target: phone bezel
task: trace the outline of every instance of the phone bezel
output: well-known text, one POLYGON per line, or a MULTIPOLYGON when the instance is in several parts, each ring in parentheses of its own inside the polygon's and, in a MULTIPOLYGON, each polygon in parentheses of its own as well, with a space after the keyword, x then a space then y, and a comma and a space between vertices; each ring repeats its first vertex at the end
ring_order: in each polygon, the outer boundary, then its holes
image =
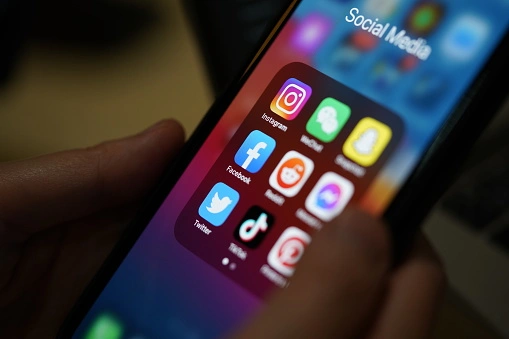
MULTIPOLYGON (((459 170, 469 151, 479 136, 500 107, 509 92, 509 82, 503 82, 503 86, 498 86, 497 80, 501 75, 509 73, 509 67, 505 61, 509 58, 509 29, 490 58, 452 111, 446 122, 432 142, 409 178, 398 192, 383 217, 390 229, 392 238, 395 265, 404 258, 421 223, 448 186, 452 184, 454 175, 459 170)), ((126 230, 106 260, 80 297, 67 317, 56 338, 71 338, 92 306, 117 270, 189 164, 256 66, 302 0, 294 0, 273 25, 255 56, 248 63, 225 92, 216 99, 179 154, 169 167, 126 230)))

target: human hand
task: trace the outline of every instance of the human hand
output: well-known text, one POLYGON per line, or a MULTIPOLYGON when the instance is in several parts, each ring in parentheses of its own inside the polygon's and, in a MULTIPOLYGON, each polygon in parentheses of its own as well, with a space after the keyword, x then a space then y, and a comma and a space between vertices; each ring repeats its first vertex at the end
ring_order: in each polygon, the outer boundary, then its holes
POLYGON ((125 139, 109 142, 87 149, 63 152, 22 161, 0 164, 0 338, 54 338, 62 321, 87 284, 111 250, 120 233, 131 217, 141 199, 147 194, 184 141, 184 134, 180 125, 172 121, 163 121, 141 134, 125 139))
MULTIPOLYGON (((123 227, 132 215, 133 208, 153 184, 184 139, 181 129, 175 122, 165 122, 138 136, 100 145, 90 149, 59 153, 30 160, 0 165, 0 251, 2 258, 0 269, 0 338, 32 337, 37 338, 53 337, 68 311, 111 249, 123 227)), ((265 309, 238 334, 237 338, 329 338, 367 337, 372 338, 418 338, 427 336, 444 284, 444 277, 437 260, 422 239, 408 261, 395 272, 389 272, 389 246, 385 230, 379 223, 362 214, 350 212, 344 214, 337 223, 326 228, 315 237, 290 287, 275 296, 265 309)))
POLYGON ((408 259, 398 268, 391 270, 390 246, 388 232, 382 223, 359 211, 348 210, 316 235, 301 261, 295 275, 287 289, 278 291, 263 309, 237 333, 231 339, 296 339, 321 338, 416 339, 429 337, 436 311, 440 305, 446 280, 440 262, 425 238, 420 235, 408 259))

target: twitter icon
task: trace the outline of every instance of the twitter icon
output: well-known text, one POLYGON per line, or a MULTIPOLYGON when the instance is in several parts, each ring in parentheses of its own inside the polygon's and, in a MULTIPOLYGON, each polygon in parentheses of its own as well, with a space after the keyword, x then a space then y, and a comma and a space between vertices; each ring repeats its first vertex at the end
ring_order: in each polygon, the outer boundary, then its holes
POLYGON ((217 183, 212 189, 202 203, 199 209, 199 215, 214 226, 219 227, 225 222, 237 204, 240 198, 239 193, 230 187, 223 183, 217 183))

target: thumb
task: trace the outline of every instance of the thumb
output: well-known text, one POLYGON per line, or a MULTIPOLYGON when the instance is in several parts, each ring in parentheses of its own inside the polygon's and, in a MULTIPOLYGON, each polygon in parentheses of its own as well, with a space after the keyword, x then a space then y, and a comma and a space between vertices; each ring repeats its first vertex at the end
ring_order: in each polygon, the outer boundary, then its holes
POLYGON ((276 294, 266 307, 236 338, 348 338, 357 337, 361 331, 366 330, 365 324, 369 319, 380 297, 390 263, 389 237, 383 224, 358 210, 345 211, 339 219, 327 226, 315 236, 300 263, 297 271, 288 288, 276 294))
POLYGON ((27 236, 51 226, 89 215, 98 211, 135 202, 142 198, 155 182, 173 156, 180 148, 184 140, 184 133, 180 124, 171 120, 164 120, 142 133, 126 138, 106 142, 90 148, 66 151, 14 162, 0 164, 0 216, 5 224, 9 225, 19 233, 27 236))

